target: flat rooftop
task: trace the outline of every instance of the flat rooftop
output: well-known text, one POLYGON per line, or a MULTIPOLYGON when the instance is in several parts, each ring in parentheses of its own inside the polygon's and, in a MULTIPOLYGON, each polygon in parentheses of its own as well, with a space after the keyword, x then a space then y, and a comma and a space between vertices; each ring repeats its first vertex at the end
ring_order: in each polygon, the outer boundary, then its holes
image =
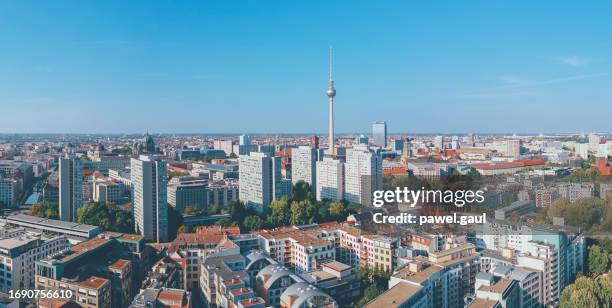
POLYGON ((376 298, 365 305, 364 308, 394 307, 398 307, 404 302, 414 295, 422 289, 422 287, 408 283, 402 282, 399 283, 383 293, 376 298))
POLYGON ((21 214, 14 214, 6 217, 8 223, 16 224, 17 223, 23 223, 34 224, 42 226, 54 227, 59 229, 74 230, 82 232, 93 232, 99 230, 99 227, 95 226, 77 223, 69 222, 58 220, 50 219, 27 215, 21 214))

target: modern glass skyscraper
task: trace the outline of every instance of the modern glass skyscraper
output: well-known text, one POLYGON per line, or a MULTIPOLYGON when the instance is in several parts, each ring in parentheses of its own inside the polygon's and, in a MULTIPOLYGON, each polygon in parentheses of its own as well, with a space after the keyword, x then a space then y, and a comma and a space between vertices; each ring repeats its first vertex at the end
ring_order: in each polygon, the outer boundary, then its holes
POLYGON ((134 207, 135 231, 147 239, 158 242, 168 242, 168 220, 167 197, 167 179, 166 163, 152 156, 141 155, 138 159, 134 158, 131 159, 131 178, 134 188, 134 207))
POLYGON ((384 122, 374 122, 372 127, 373 143, 378 146, 383 147, 383 148, 387 146, 386 139, 387 141, 387 127, 386 122, 382 121, 384 122))

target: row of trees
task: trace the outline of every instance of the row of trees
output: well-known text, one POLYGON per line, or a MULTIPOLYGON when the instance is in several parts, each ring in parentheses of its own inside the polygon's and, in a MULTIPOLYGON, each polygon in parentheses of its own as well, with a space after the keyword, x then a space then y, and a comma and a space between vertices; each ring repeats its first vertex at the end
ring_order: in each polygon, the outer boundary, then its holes
POLYGON ((548 218, 557 217, 561 217, 565 219, 565 223, 574 226, 583 228, 584 230, 599 231, 612 231, 612 205, 606 203, 603 199, 591 197, 579 199, 572 203, 567 198, 560 198, 554 201, 549 207, 547 211, 548 218))
POLYGON ((125 211, 113 204, 101 202, 94 202, 78 209, 77 210, 77 221, 80 223, 99 226, 102 230, 125 233, 134 233, 134 220, 132 212, 125 211))
POLYGON ((43 200, 40 204, 36 204, 32 206, 30 210, 29 215, 41 217, 51 219, 59 219, 59 215, 58 204, 47 200, 43 200))
POLYGON ((574 283, 566 287, 562 292, 560 298, 560 308, 590 307, 611 307, 612 303, 612 240, 606 239, 597 244, 589 245, 587 257, 587 269, 586 273, 588 276, 579 276, 574 283))
MULTIPOLYGON (((230 215, 230 217, 221 219, 214 224, 216 225, 229 226, 239 226, 244 232, 266 228, 276 228, 282 226, 298 225, 336 221, 344 221, 351 214, 356 214, 360 212, 360 205, 344 202, 324 200, 325 201, 316 201, 315 197, 311 190, 310 185, 304 182, 300 181, 294 187, 291 195, 278 200, 275 200, 270 204, 267 212, 263 214, 258 214, 253 209, 248 209, 239 201, 233 201, 222 211, 230 215)), ((184 212, 191 215, 196 214, 206 214, 211 215, 223 213, 216 205, 211 205, 205 210, 201 210, 189 209, 184 212)), ((183 226, 179 228, 179 233, 192 231, 183 226)))
MULTIPOLYGON (((134 221, 132 212, 123 210, 115 205, 109 203, 95 202, 77 209, 77 221, 80 223, 98 226, 105 231, 109 231, 127 233, 134 233, 134 221)), ((59 219, 59 215, 58 204, 46 200, 39 204, 33 205, 28 214, 35 216, 52 219, 59 219)))

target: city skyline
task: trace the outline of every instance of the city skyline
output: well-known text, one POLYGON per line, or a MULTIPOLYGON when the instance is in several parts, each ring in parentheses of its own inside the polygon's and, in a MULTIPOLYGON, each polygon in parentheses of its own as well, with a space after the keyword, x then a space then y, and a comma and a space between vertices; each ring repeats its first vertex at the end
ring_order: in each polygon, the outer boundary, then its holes
POLYGON ((506 4, 476 3, 464 5, 341 2, 310 4, 276 2, 265 4, 245 2, 236 7, 205 2, 171 6, 156 2, 146 7, 118 2, 87 4, 67 1, 65 6, 11 2, 0 4, 0 32, 7 41, 0 60, 0 80, 5 88, 0 102, 3 112, 0 133, 142 133, 146 131, 168 133, 326 134, 328 117, 326 87, 328 80, 328 46, 334 46, 334 78, 341 91, 335 102, 335 134, 367 132, 374 121, 387 121, 390 134, 525 133, 610 132, 608 119, 612 64, 606 56, 612 48, 610 20, 605 16, 607 2, 584 7, 558 4, 552 14, 545 4, 506 4), (449 14, 456 9, 465 14, 449 14))

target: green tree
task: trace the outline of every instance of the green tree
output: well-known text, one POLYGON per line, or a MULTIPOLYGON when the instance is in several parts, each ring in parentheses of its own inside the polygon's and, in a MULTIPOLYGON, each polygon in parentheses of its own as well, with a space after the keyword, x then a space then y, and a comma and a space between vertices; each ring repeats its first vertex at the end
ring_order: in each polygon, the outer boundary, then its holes
POLYGON ((80 223, 99 226, 103 231, 109 231, 127 233, 134 233, 134 223, 132 214, 125 211, 111 204, 106 204, 102 202, 94 202, 78 209, 77 212, 77 221, 80 223))
POLYGON ((346 206, 346 210, 347 214, 359 214, 361 211, 361 205, 357 203, 350 203, 346 206))
POLYGON ((231 215, 231 219, 236 222, 241 222, 245 219, 247 211, 243 203, 237 200, 230 202, 227 207, 227 212, 231 215))
POLYGON ((601 307, 609 308, 612 301, 612 278, 608 275, 603 275, 596 278, 583 277, 578 277, 574 283, 566 287, 562 292, 560 298, 560 307, 563 308, 588 307, 596 308, 601 307))
POLYGON ((595 225, 599 226, 605 220, 606 208, 607 207, 605 201, 601 199, 592 197, 590 198, 582 198, 571 204, 567 199, 563 198, 556 200, 551 205, 548 210, 548 217, 560 217, 564 218, 566 223, 570 225, 583 228, 587 230, 591 229, 595 225))
POLYGON ((590 246, 588 250, 588 272, 591 274, 603 274, 609 270, 610 258, 609 254, 605 251, 598 245, 595 244, 590 246))
POLYGON ((243 226, 246 231, 250 231, 262 229, 261 228, 263 224, 263 220, 258 216, 254 215, 248 215, 244 220, 243 226))
POLYGON ((37 204, 32 206, 28 214, 34 216, 52 219, 59 219, 59 209, 58 205, 59 204, 45 200, 41 204, 37 204))
POLYGON ((168 211, 168 232, 169 240, 173 240, 178 235, 178 231, 183 225, 183 217, 174 207, 170 206, 167 207, 168 211))
POLYGON ((307 220, 306 211, 303 202, 301 202, 293 201, 291 205, 291 215, 290 224, 293 225, 300 225, 305 224, 307 220))
POLYGON ((376 297, 382 293, 382 291, 375 285, 371 285, 367 287, 363 293, 363 295, 355 305, 355 307, 363 307, 369 302, 376 298, 376 297))
POLYGON ((307 199, 299 203, 303 206, 305 213, 306 219, 305 223, 311 224, 310 223, 318 222, 318 213, 316 205, 311 201, 307 199))
POLYGON ((187 172, 170 171, 169 173, 168 171, 168 177, 170 178, 182 176, 186 176, 190 174, 187 172))
POLYGON ((267 224, 272 228, 289 225, 291 218, 291 210, 290 206, 288 202, 288 198, 283 198, 279 200, 275 200, 269 205, 270 212, 267 217, 267 224))
POLYGON ((345 211, 344 206, 341 202, 335 201, 330 203, 329 208, 329 212, 330 216, 334 217, 334 219, 338 221, 343 219, 345 215, 345 211))
POLYGON ((310 197, 309 196, 311 192, 311 188, 309 184, 302 180, 301 180, 297 182, 293 188, 292 193, 293 200, 297 201, 301 201, 305 200, 310 197))
POLYGON ((319 223, 326 222, 334 220, 330 215, 329 210, 329 204, 326 202, 316 201, 315 206, 317 210, 317 222, 319 223))
POLYGON ((223 218, 217 221, 216 221, 214 225, 219 226, 236 226, 237 224, 237 223, 233 221, 229 218, 223 218))
POLYGON ((222 213, 218 205, 216 205, 212 204, 214 205, 209 205, 207 210, 207 214, 210 215, 214 215, 222 213))

